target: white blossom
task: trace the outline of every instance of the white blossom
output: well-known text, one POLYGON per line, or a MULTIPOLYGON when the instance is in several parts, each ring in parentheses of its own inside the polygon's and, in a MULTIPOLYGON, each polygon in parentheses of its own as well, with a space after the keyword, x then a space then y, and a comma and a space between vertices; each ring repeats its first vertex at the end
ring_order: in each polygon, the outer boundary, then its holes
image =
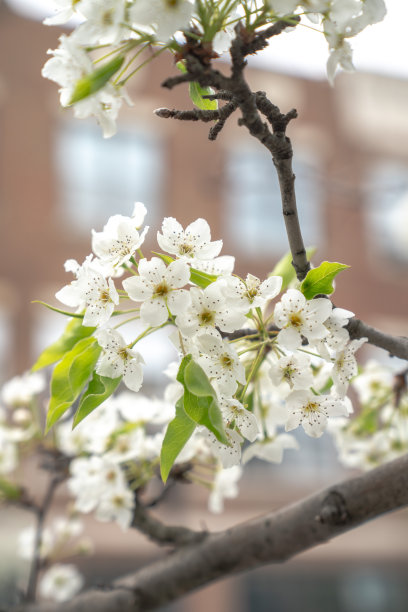
POLYGON ((299 446, 294 436, 287 434, 280 434, 275 436, 262 439, 253 443, 244 450, 242 458, 243 464, 245 464, 255 457, 262 460, 274 463, 282 463, 284 450, 289 449, 299 450, 299 446))
POLYGON ((134 507, 135 504, 134 495, 130 489, 126 488, 108 491, 102 496, 95 513, 96 518, 101 521, 106 522, 113 521, 119 524, 119 526, 125 531, 130 525, 132 520, 134 507))
POLYGON ((331 396, 316 396, 310 391, 294 391, 287 397, 287 405, 289 413, 289 417, 285 426, 286 432, 297 428, 301 423, 307 435, 317 438, 321 436, 326 428, 328 417, 344 416, 348 416, 348 412, 346 404, 339 398, 331 396))
POLYGON ((308 389, 313 383, 313 374, 310 363, 310 359, 305 354, 294 353, 293 355, 280 357, 278 360, 272 362, 269 370, 269 374, 273 383, 276 385, 286 384, 291 390, 296 389, 308 389))
POLYGON ((190 300, 188 291, 182 289, 188 282, 190 278, 190 270, 188 264, 181 260, 172 261, 167 267, 161 259, 154 257, 149 261, 145 259, 140 260, 138 268, 139 276, 133 276, 123 281, 123 287, 132 300, 143 302, 140 309, 140 318, 143 324, 154 326, 158 326, 166 322, 169 316, 168 308, 173 315, 181 314, 188 307, 190 300))
POLYGON ((194 8, 193 4, 188 0, 138 0, 131 5, 129 12, 131 21, 135 27, 140 26, 152 26, 155 32, 156 37, 159 41, 166 42, 178 31, 188 27, 194 8))
POLYGON ((272 276, 261 283, 260 279, 249 273, 244 281, 235 276, 228 277, 223 279, 222 283, 224 295, 227 297, 229 303, 238 309, 246 313, 252 308, 263 307, 265 303, 278 295, 281 289, 282 283, 282 277, 278 276, 272 276))
POLYGON ((213 383, 214 381, 220 393, 231 396, 235 393, 238 383, 245 385, 245 370, 235 350, 227 341, 208 334, 203 334, 198 337, 197 342, 202 352, 197 361, 203 369, 213 383))
POLYGON ((333 366, 332 377, 337 394, 342 397, 346 396, 349 381, 358 374, 358 368, 354 353, 369 339, 365 338, 352 340, 337 356, 333 366))
POLYGON ((241 457, 241 447, 244 440, 240 434, 235 430, 231 429, 226 429, 226 436, 230 445, 224 444, 218 441, 214 434, 208 432, 208 437, 213 454, 221 461, 223 468, 229 468, 238 464, 239 464, 241 457))
MULTIPOLYGON (((17 545, 17 552, 18 556, 25 560, 32 561, 35 553, 36 533, 36 527, 30 526, 21 531, 18 536, 17 545)), ((54 546, 54 538, 50 529, 46 527, 42 530, 39 551, 39 555, 42 560, 48 557, 52 551, 54 546)))
POLYGON ((128 31, 122 26, 125 19, 125 14, 126 0, 104 0, 102 5, 100 0, 81 0, 80 12, 86 20, 74 31, 74 36, 77 41, 88 46, 94 45, 117 44, 128 31))
POLYGON ((76 11, 79 7, 81 0, 53 0, 54 7, 55 5, 56 14, 45 19, 44 19, 43 23, 46 25, 60 25, 68 22, 71 18, 77 14, 76 11))
POLYGON ((44 598, 53 600, 57 602, 62 602, 67 601, 77 594, 81 589, 84 583, 84 579, 75 566, 70 564, 55 564, 46 570, 39 583, 39 594, 44 598))
POLYGON ((216 327, 225 332, 231 332, 245 325, 247 320, 242 310, 238 310, 227 304, 226 299, 222 291, 220 283, 215 282, 209 285, 204 290, 194 286, 190 290, 191 305, 183 312, 176 317, 176 323, 183 335, 190 336, 200 333, 212 333, 216 327))
POLYGON ((180 258, 182 257, 188 260, 194 259, 205 260, 210 260, 218 256, 222 246, 222 240, 211 242, 211 235, 209 225, 205 220, 200 218, 192 223, 184 230, 178 221, 172 217, 168 217, 163 220, 162 227, 162 233, 158 232, 157 237, 158 244, 163 250, 180 258))
POLYGON ((142 227, 146 211, 145 205, 140 202, 136 202, 131 217, 120 215, 115 215, 111 216, 101 232, 92 231, 92 250, 101 261, 112 266, 117 267, 128 263, 130 259, 138 248, 143 244, 148 228, 147 226, 140 234, 138 230, 142 227))
POLYGON ((294 289, 289 289, 282 297, 281 301, 275 306, 274 315, 275 322, 278 327, 282 328, 278 335, 278 342, 285 348, 292 350, 297 349, 301 344, 303 335, 310 341, 318 340, 323 338, 328 334, 328 330, 323 324, 330 315, 332 311, 332 306, 330 300, 323 298, 318 298, 307 301, 303 294, 299 291, 294 289))
POLYGON ((255 414, 246 409, 238 400, 222 397, 219 400, 220 406, 224 420, 228 426, 233 423, 235 424, 241 434, 248 440, 252 442, 256 439, 260 431, 260 426, 256 417, 255 414))
POLYGON ((100 329, 95 334, 99 344, 103 348, 103 352, 96 366, 96 371, 99 375, 111 378, 123 377, 123 381, 127 387, 133 391, 138 391, 142 385, 143 377, 142 365, 144 361, 140 353, 133 349, 129 348, 120 333, 112 329, 100 329))
POLYGON ((44 375, 41 373, 33 373, 27 372, 22 375, 14 377, 4 384, 1 390, 1 399, 7 406, 16 408, 17 407, 26 406, 30 405, 34 397, 42 392, 45 388, 46 383, 44 375))
POLYGON ((237 497, 239 491, 238 490, 237 482, 240 478, 242 474, 242 468, 237 465, 228 468, 219 470, 216 472, 208 502, 209 510, 214 513, 222 513, 224 506, 224 499, 228 498, 229 499, 237 497))

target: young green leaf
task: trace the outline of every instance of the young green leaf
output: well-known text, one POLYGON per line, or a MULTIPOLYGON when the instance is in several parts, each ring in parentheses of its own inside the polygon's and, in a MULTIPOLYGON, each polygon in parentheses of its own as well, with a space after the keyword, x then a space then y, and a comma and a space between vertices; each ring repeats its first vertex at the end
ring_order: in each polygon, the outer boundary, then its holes
POLYGON ((218 110, 218 100, 211 100, 204 97, 203 96, 213 95, 216 92, 210 87, 204 87, 200 86, 197 82, 194 81, 189 83, 189 94, 192 101, 195 106, 202 110, 218 110))
POLYGON ((183 398, 180 398, 176 405, 176 416, 168 425, 161 449, 160 460, 160 468, 162 480, 165 483, 177 457, 195 430, 196 424, 186 413, 183 406, 183 398))
POLYGON ((218 440, 225 444, 229 444, 225 431, 221 412, 218 403, 217 396, 208 379, 203 369, 193 360, 191 355, 187 355, 183 360, 180 366, 177 376, 177 380, 183 385, 184 389, 183 402, 185 412, 196 423, 204 426, 215 435, 218 440))
POLYGON ((334 290, 332 283, 336 275, 341 271, 350 267, 347 265, 334 262, 330 262, 324 261, 320 266, 309 271, 302 283, 300 289, 301 291, 308 300, 319 294, 323 294, 327 295, 331 294, 334 290))
POLYGON ((32 372, 37 371, 61 360, 75 345, 78 341, 91 335, 95 329, 94 327, 86 327, 82 325, 82 319, 73 318, 67 325, 61 337, 42 352, 32 368, 32 372))
POLYGON ((55 367, 52 376, 51 381, 49 410, 47 416, 46 429, 47 433, 51 427, 55 424, 79 396, 81 392, 91 375, 98 359, 101 349, 94 337, 81 339, 65 356, 55 367))
POLYGON ((76 82, 76 83, 69 105, 72 105, 84 99, 102 89, 110 79, 121 67, 125 58, 119 55, 76 82))
POLYGON ((115 378, 103 377, 94 372, 93 377, 89 383, 88 387, 81 398, 79 405, 74 417, 73 424, 73 429, 85 418, 114 393, 120 382, 122 377, 115 378))
POLYGON ((205 288, 219 278, 215 275, 212 275, 202 271, 192 268, 190 270, 190 278, 191 282, 204 289, 205 288))
MULTIPOLYGON (((295 270, 292 264, 292 256, 290 252, 283 257, 277 263, 272 271, 269 276, 281 276, 283 280, 282 285, 281 291, 286 290, 290 283, 295 280, 296 276, 295 270)), ((316 251, 316 247, 306 247, 306 253, 309 261, 313 255, 316 251)))

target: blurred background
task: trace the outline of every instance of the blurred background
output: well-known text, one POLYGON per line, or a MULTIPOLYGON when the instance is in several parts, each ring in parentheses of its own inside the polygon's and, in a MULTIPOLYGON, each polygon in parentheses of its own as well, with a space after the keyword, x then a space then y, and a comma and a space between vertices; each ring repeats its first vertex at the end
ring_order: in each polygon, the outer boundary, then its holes
MULTIPOLYGON (((57 85, 40 78, 47 49, 57 47, 58 29, 42 26, 41 2, 0 2, 0 382, 28 369, 43 348, 59 334, 66 320, 30 301, 39 299, 56 304, 55 292, 71 280, 62 267, 68 257, 82 261, 90 251, 90 228, 101 230, 111 214, 131 215, 134 200, 146 203, 150 228, 145 252, 156 248, 155 235, 164 216, 175 216, 184 226, 202 215, 209 221, 213 239, 224 239, 223 253, 236 255, 236 272, 264 277, 288 248, 281 214, 278 184, 269 155, 232 118, 215 143, 207 141, 207 126, 159 119, 152 112, 156 107, 191 108, 185 89, 161 90, 160 83, 175 70, 170 56, 162 56, 134 78, 129 91, 134 107, 123 107, 116 136, 105 141, 96 122, 75 120, 58 106, 57 85)), ((400 67, 393 68, 392 55, 378 33, 370 61, 362 61, 363 72, 339 75, 332 89, 324 77, 325 43, 318 64, 312 62, 302 46, 297 49, 300 65, 287 52, 292 34, 284 34, 280 63, 278 40, 262 62, 253 61, 247 74, 253 90, 263 90, 285 112, 295 107, 300 115, 287 131, 293 142, 298 204, 306 243, 317 247, 315 261, 339 261, 352 267, 338 278, 335 303, 355 312, 359 318, 390 333, 408 335, 408 73, 401 54, 394 58, 400 67), (389 56, 389 63, 372 58, 389 56)), ((165 609, 169 611, 260 612, 327 612, 405 612, 408 608, 408 512, 402 511, 345 535, 282 566, 260 570, 219 583, 165 609)), ((301 453, 288 453, 282 466, 250 464, 239 495, 220 517, 206 513, 207 496, 192 486, 176 488, 161 512, 169 522, 219 529, 283 505, 347 475, 338 462, 329 436, 314 441, 299 433, 301 453)), ((98 524, 89 516, 88 525, 96 547, 95 555, 80 565, 90 583, 103 582, 154 559, 158 551, 137 533, 121 534, 119 527, 98 524)), ((0 603, 8 601, 15 583, 24 584, 27 568, 15 555, 17 529, 30 523, 31 517, 20 511, 0 510, 0 603)), ((144 351, 146 361, 153 355, 156 365, 147 372, 148 383, 159 390, 161 367, 175 355, 156 343, 144 351)), ((26 479, 31 479, 39 496, 45 483, 27 467, 26 479)), ((68 497, 62 490, 55 513, 62 512, 68 497)), ((387 360, 386 354, 367 350, 365 355, 387 360)), ((395 371, 402 366, 393 359, 395 371)))

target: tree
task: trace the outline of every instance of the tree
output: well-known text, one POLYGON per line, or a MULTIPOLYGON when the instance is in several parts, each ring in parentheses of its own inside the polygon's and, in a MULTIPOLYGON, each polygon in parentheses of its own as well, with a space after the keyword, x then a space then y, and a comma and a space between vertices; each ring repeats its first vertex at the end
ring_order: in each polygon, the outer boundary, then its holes
MULTIPOLYGON (((56 487, 67 478, 79 512, 95 510, 98 518, 137 528, 158 543, 172 546, 177 552, 116 583, 107 591, 95 590, 78 595, 60 609, 150 610, 230 573, 285 559, 381 514, 408 504, 406 440, 390 418, 378 421, 378 406, 394 402, 400 418, 407 418, 406 369, 394 380, 362 370, 361 410, 351 419, 346 395, 350 380, 358 375, 355 352, 367 341, 403 359, 408 359, 408 338, 390 336, 370 327, 331 301, 333 279, 348 266, 329 261, 311 269, 298 218, 288 125, 297 118, 295 109, 284 113, 262 92, 252 92, 244 75, 248 56, 263 51, 271 38, 299 25, 302 12, 321 22, 329 45, 328 76, 333 80, 337 66, 352 70, 351 49, 347 39, 384 17, 385 8, 381 0, 348 4, 334 1, 298 2, 203 1, 153 2, 112 0, 104 9, 89 0, 60 2, 60 12, 48 23, 62 23, 78 10, 85 20, 70 37, 63 36, 42 74, 60 84, 62 106, 73 106, 76 117, 95 115, 107 137, 113 136, 126 82, 133 76, 141 52, 151 50, 150 61, 167 49, 174 54, 180 73, 165 80, 162 86, 171 89, 188 83, 194 110, 156 109, 159 118, 210 123, 209 139, 216 140, 229 118, 237 111, 240 124, 267 150, 278 175, 290 252, 263 282, 250 274, 244 279, 232 274, 231 260, 219 258, 222 241, 212 241, 209 226, 201 217, 185 229, 173 218, 165 218, 157 239, 161 252, 147 260, 141 250, 147 229, 142 229, 147 208, 137 202, 132 216, 114 215, 101 232, 92 232, 92 254, 81 266, 72 260, 65 266, 76 278, 55 296, 76 313, 50 307, 71 318, 62 337, 42 353, 34 367, 35 372, 54 363, 46 429, 57 428, 57 443, 44 446, 51 481, 43 504, 35 507, 26 491, 7 478, 0 485, 9 501, 34 509, 38 523, 31 546, 33 559, 24 610, 56 610, 56 603, 35 605, 37 582, 47 556, 44 522, 56 487), (292 507, 217 534, 162 524, 149 513, 173 484, 189 477, 196 461, 204 462, 211 475, 211 506, 219 511, 224 497, 234 496, 244 438, 243 463, 255 457, 280 463, 285 449, 297 446, 289 432, 301 425, 311 438, 323 435, 330 420, 344 446, 342 454, 366 466, 373 450, 381 447, 377 462, 399 457, 357 478, 329 488, 292 507), (136 343, 163 326, 173 326, 180 359, 164 404, 154 406, 144 399, 143 409, 129 417, 129 400, 116 409, 110 398, 121 383, 137 394, 143 383, 143 361, 136 343), (144 330, 128 343, 116 328, 139 318, 144 330), (228 75, 218 69, 217 56, 228 48, 231 63, 228 75), (164 485, 158 497, 149 497, 149 483, 158 477, 159 467, 164 485), (280 404, 268 403, 263 394, 272 386, 281 396, 280 404), (365 382, 372 375, 378 383, 374 391, 365 382), (117 279, 123 272, 129 274, 119 290, 117 279), (124 300, 130 300, 130 309, 120 308, 124 300), (153 423, 158 428, 153 436, 148 429, 153 423)), ((49 567, 39 587, 42 594, 63 602, 81 588, 81 579, 72 567, 49 567)), ((15 447, 39 434, 28 410, 20 426, 2 427, 6 474, 15 466, 15 447)), ((30 374, 2 390, 10 405, 26 406, 41 389, 39 378, 30 374)), ((74 523, 68 521, 61 530, 70 537, 78 534, 74 523)))

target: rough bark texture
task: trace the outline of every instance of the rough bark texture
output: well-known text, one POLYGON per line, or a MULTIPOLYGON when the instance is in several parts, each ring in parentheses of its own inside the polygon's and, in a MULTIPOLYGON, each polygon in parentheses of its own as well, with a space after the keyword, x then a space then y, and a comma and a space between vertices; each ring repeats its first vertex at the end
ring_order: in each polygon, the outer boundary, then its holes
POLYGON ((408 456, 405 456, 353 479, 348 480, 322 491, 279 511, 237 526, 223 532, 206 535, 201 542, 189 545, 131 575, 116 581, 110 590, 101 591, 92 590, 65 604, 28 605, 17 609, 22 612, 89 612, 95 610, 99 612, 143 612, 156 609, 213 581, 230 575, 267 564, 281 562, 385 513, 408 505, 408 456))

